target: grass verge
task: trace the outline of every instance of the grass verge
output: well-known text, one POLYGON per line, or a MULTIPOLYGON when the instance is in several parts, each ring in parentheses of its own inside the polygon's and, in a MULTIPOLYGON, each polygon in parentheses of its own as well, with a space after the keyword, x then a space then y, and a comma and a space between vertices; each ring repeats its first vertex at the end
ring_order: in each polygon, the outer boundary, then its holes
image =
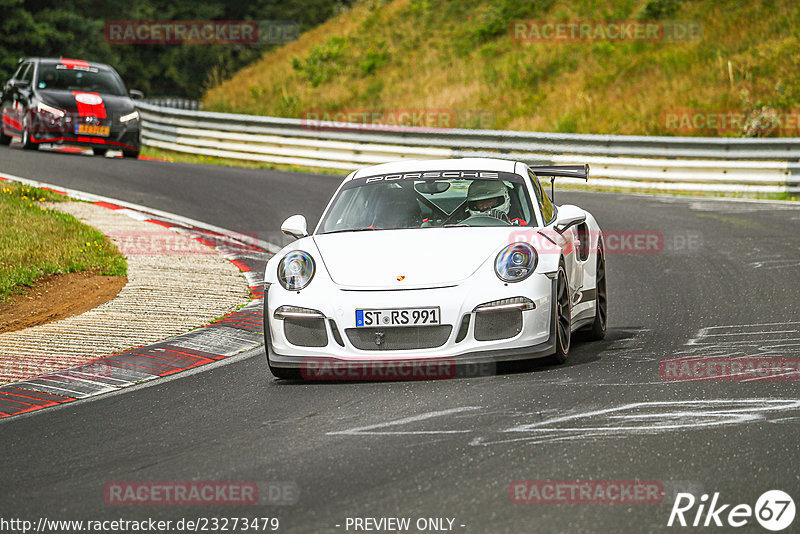
POLYGON ((7 301, 23 287, 32 286, 36 279, 49 274, 88 271, 102 275, 127 276, 127 261, 113 243, 101 232, 82 223, 71 215, 49 208, 46 203, 63 201, 65 197, 50 191, 14 183, 4 183, 0 192, 0 301, 7 301))

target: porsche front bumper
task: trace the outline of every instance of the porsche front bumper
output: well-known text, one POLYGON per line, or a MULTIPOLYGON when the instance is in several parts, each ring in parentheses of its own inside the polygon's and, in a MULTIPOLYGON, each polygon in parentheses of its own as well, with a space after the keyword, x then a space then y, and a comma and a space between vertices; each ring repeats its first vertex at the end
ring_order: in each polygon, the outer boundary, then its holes
POLYGON ((357 290, 321 285, 313 291, 290 292, 277 285, 271 286, 265 293, 265 339, 270 366, 299 370, 309 362, 327 361, 356 363, 371 362, 445 361, 460 364, 474 364, 544 357, 555 352, 552 332, 554 280, 544 274, 538 273, 518 284, 472 283, 433 288, 404 290, 357 290), (441 311, 441 324, 434 326, 356 327, 356 309, 393 309, 437 306, 441 311), (535 308, 515 311, 501 308, 480 311, 480 305, 523 296, 531 302, 535 308), (305 311, 298 317, 287 317, 275 311, 284 306, 305 311))

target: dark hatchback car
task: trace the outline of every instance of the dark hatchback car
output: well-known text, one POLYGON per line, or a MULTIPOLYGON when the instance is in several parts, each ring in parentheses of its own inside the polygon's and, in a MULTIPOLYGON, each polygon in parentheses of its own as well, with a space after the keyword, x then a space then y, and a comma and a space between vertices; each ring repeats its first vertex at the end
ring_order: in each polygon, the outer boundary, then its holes
POLYGON ((140 120, 132 99, 143 96, 137 91, 128 92, 116 71, 108 65, 71 59, 24 58, 9 82, 4 85, 2 96, 2 128, 0 132, 0 144, 8 145, 14 137, 19 137, 23 148, 36 150, 41 144, 74 145, 92 148, 95 154, 105 154, 107 150, 121 150, 126 157, 137 157, 140 149, 140 120))

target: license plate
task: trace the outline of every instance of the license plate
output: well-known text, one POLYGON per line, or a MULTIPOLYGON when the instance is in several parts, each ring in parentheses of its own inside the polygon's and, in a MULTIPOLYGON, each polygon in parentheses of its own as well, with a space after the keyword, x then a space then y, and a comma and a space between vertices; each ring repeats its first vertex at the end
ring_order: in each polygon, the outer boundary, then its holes
POLYGON ((428 307, 426 308, 382 309, 356 309, 356 327, 394 327, 428 325, 439 325, 441 320, 439 307, 428 307))
POLYGON ((109 126, 104 126, 84 124, 76 125, 75 132, 77 134, 82 134, 102 136, 106 137, 110 135, 110 130, 109 126))

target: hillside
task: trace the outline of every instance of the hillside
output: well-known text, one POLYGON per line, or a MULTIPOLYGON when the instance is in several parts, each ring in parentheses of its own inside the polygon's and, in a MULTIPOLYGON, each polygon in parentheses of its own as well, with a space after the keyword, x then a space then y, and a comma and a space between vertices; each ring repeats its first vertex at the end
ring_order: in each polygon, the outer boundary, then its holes
MULTIPOLYGON (((262 59, 206 93, 204 103, 208 110, 303 118, 311 112, 347 110, 352 118, 364 111, 401 110, 445 110, 458 126, 558 132, 626 134, 701 135, 798 135, 798 116, 791 113, 800 100, 800 11, 793 0, 705 2, 670 0, 611 0, 601 9, 589 0, 563 3, 547 0, 459 0, 365 0, 287 45, 266 53, 262 59), (699 38, 682 40, 649 39, 522 42, 512 37, 509 24, 519 20, 582 22, 602 26, 604 21, 686 21, 701 29, 699 38), (763 119, 780 116, 783 129, 771 128, 763 119), (703 128, 687 128, 689 119, 703 128), (754 119, 763 121, 761 127, 751 125, 754 119)), ((538 22, 527 30, 544 27, 538 22)))
MULTIPOLYGON (((151 23, 155 29, 167 21, 193 21, 201 24, 205 21, 291 21, 298 31, 313 28, 350 4, 352 0, 252 0, 246 2, 234 2, 227 0, 204 0, 200 2, 177 2, 173 0, 128 0, 124 2, 110 2, 102 0, 61 0, 57 2, 36 0, 0 0, 0 83, 4 83, 18 67, 18 59, 25 56, 70 57, 112 64, 122 76, 128 86, 145 92, 147 97, 167 96, 196 98, 215 80, 223 79, 260 57, 266 47, 274 47, 274 43, 266 35, 265 42, 254 43, 244 41, 232 44, 207 42, 203 44, 164 42, 135 43, 124 39, 113 39, 113 26, 135 28, 138 21, 148 32, 151 23)), ((155 35, 166 36, 167 30, 161 28, 155 35)))

